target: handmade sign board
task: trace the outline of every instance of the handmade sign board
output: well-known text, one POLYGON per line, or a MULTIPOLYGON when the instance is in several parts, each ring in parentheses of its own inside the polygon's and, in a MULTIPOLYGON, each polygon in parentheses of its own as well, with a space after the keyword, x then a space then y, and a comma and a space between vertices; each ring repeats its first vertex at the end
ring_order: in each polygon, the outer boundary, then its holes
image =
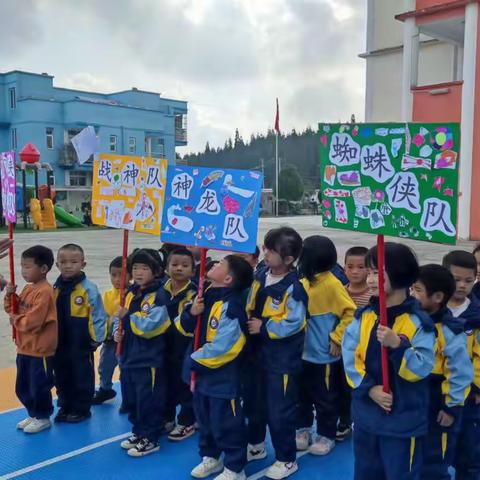
POLYGON ((159 235, 160 233, 168 164, 167 160, 148 157, 129 156, 110 154, 100 154, 99 159, 94 162, 93 184, 92 191, 92 220, 94 224, 152 234, 159 235))
POLYGON ((161 237, 162 242, 175 243, 212 249, 228 250, 237 252, 254 253, 257 239, 259 210, 263 177, 260 172, 255 171, 184 166, 171 167, 168 170, 166 195, 161 237))
POLYGON ((457 233, 458 172, 460 140, 459 123, 383 123, 379 124, 319 124, 322 206, 323 226, 455 245, 457 233))

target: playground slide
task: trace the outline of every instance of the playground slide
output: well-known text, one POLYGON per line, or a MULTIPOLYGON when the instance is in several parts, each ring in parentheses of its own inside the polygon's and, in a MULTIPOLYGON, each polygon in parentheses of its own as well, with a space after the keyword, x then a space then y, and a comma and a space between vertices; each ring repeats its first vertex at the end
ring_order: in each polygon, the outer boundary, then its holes
POLYGON ((54 206, 54 211, 56 219, 63 224, 68 226, 71 227, 82 227, 84 226, 82 222, 76 217, 74 215, 70 214, 60 207, 56 206, 54 206))
POLYGON ((30 213, 35 229, 40 230, 56 229, 57 227, 54 212, 53 202, 49 199, 44 199, 41 204, 37 198, 32 198, 30 201, 30 213))

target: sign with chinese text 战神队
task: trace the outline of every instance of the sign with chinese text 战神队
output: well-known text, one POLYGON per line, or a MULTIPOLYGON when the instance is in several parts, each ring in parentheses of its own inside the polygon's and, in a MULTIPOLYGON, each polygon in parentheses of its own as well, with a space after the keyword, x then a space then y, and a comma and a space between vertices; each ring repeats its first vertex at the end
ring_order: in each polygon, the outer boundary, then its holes
POLYGON ((94 162, 94 169, 92 193, 92 220, 94 224, 158 235, 160 234, 164 195, 166 182, 167 160, 144 157, 129 156, 110 154, 100 154, 99 159, 94 162))
POLYGON ((15 162, 15 151, 8 151, 0 153, 0 172, 2 192, 2 197, 3 217, 10 223, 16 223, 16 185, 15 162))
POLYGON ((393 124, 319 124, 320 148, 322 217, 324 226, 441 243, 455 244, 456 238, 458 169, 460 140, 459 125, 454 123, 421 123, 393 124))
POLYGON ((251 253, 255 251, 257 238, 259 209, 263 176, 256 171, 179 166, 168 168, 166 195, 161 237, 162 241, 206 248, 228 250, 239 252, 251 253))

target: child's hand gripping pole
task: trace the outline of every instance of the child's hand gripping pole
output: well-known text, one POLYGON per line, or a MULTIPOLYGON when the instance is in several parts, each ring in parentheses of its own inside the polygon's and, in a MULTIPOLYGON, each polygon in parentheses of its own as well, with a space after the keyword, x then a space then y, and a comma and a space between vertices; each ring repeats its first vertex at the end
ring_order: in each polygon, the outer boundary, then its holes
MULTIPOLYGON (((10 284, 15 286, 14 256, 13 241, 13 223, 9 222, 8 227, 9 237, 10 243, 8 252, 9 254, 10 284)), ((10 298, 11 298, 11 314, 17 314, 18 312, 17 298, 16 294, 12 294, 10 298)), ((12 338, 15 342, 16 338, 16 329, 12 324, 12 338)))
MULTIPOLYGON (((377 256, 378 278, 379 297, 380 315, 380 324, 384 326, 388 326, 387 315, 385 285, 385 260, 384 235, 377 235, 377 256)), ((382 345, 381 348, 381 359, 382 375, 383 391, 386 393, 390 393, 388 360, 388 353, 387 348, 382 345)))
MULTIPOLYGON (((204 289, 204 284, 206 267, 206 263, 207 249, 202 248, 201 252, 200 267, 199 279, 198 292, 198 297, 201 298, 203 297, 204 289)), ((194 351, 198 350, 200 341, 200 332, 202 317, 202 315, 198 315, 197 318, 194 336, 194 351)), ((196 377, 196 372, 192 372, 191 377, 191 381, 190 388, 193 393, 195 389, 196 377)))
MULTIPOLYGON (((125 229, 123 233, 123 241, 122 264, 121 280, 120 297, 120 306, 125 307, 126 289, 127 267, 128 251, 129 231, 125 229)), ((118 331, 121 337, 123 336, 123 318, 120 318, 118 324, 118 331)), ((122 353, 122 339, 117 344, 116 354, 119 358, 122 353)))

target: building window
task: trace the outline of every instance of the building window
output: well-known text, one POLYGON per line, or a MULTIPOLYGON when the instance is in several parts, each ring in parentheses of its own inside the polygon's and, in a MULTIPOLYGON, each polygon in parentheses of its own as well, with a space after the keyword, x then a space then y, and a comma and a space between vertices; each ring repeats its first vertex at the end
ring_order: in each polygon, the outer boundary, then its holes
POLYGON ((154 147, 152 150, 153 153, 158 156, 164 156, 164 141, 162 138, 158 138, 158 137, 154 139, 154 147))
POLYGON ((109 148, 110 152, 116 152, 117 150, 117 136, 115 135, 110 135, 110 146, 109 148))
POLYGON ((134 137, 129 137, 129 153, 132 154, 136 153, 136 138, 134 137))
POLYGON ((11 148, 13 149, 17 149, 17 130, 16 128, 12 128, 11 133, 11 148))
POLYGON ((9 95, 10 107, 11 109, 15 109, 16 107, 16 90, 13 86, 13 88, 9 88, 9 95))
POLYGON ((47 127, 46 130, 46 143, 47 149, 51 149, 50 150, 54 148, 54 129, 50 127, 47 127))
POLYGON ((91 172, 83 171, 73 171, 69 172, 69 179, 68 177, 69 186, 78 186, 76 187, 85 186, 90 186, 91 184, 91 172))

